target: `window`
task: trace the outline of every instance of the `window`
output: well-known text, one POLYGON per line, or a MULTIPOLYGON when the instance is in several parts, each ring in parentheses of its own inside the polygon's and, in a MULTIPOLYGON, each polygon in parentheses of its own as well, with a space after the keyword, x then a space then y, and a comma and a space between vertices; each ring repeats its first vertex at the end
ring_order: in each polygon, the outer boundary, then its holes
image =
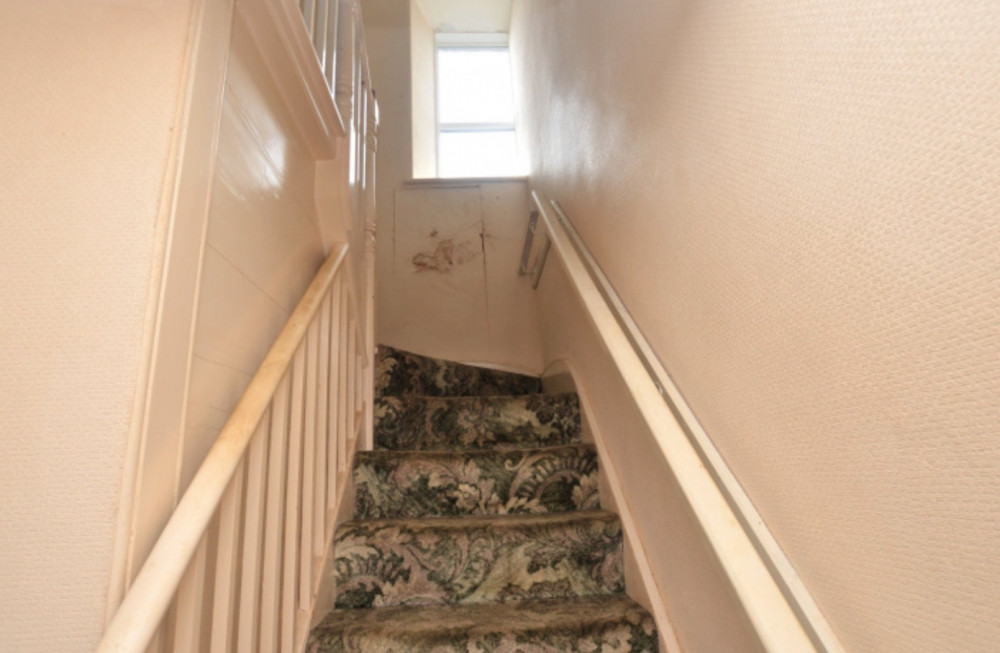
POLYGON ((437 63, 438 177, 484 177, 517 175, 518 170, 509 51, 506 45, 506 35, 438 34, 437 63))

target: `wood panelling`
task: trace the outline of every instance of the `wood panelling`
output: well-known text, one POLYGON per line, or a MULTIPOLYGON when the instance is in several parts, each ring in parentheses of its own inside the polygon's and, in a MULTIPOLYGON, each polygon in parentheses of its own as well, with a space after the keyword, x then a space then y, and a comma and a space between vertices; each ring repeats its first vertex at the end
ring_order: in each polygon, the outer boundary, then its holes
POLYGON ((182 493, 222 426, 324 257, 313 197, 314 163, 295 126, 281 96, 241 18, 237 12, 220 129, 218 159, 209 216, 192 365, 183 458, 178 491, 182 493))
POLYGON ((408 183, 397 191, 393 227, 385 226, 384 249, 379 251, 378 291, 383 300, 379 305, 379 341, 418 353, 462 361, 482 363, 534 373, 541 372, 541 343, 537 309, 529 278, 517 275, 528 216, 527 184, 520 180, 502 180, 467 182, 424 180, 408 183))

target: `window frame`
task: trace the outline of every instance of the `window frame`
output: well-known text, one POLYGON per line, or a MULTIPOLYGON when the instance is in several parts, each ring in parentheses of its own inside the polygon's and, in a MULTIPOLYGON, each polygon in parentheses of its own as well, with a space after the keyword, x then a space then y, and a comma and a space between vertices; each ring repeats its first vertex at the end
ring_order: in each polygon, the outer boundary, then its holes
MULTIPOLYGON (((509 53, 509 39, 507 33, 446 33, 440 32, 435 34, 434 66, 435 122, 436 127, 435 140, 435 174, 441 179, 441 138, 443 133, 474 133, 509 132, 513 134, 516 142, 516 127, 513 115, 510 122, 458 123, 445 123, 441 122, 440 97, 439 54, 443 50, 484 51, 503 51, 509 53)), ((509 175, 492 175, 491 177, 502 178, 509 175)))

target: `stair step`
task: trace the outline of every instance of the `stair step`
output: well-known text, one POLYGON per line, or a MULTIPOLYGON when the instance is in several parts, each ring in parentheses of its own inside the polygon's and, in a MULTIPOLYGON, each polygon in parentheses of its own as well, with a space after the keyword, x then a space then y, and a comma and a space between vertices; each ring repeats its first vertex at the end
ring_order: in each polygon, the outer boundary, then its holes
POLYGON ((355 514, 356 519, 409 518, 432 516, 487 515, 546 513, 599 509, 597 455, 592 445, 569 445, 525 450, 490 450, 467 452, 435 451, 419 452, 373 451, 357 452, 354 462, 355 514))
POLYGON ((617 596, 560 600, 532 600, 495 604, 401 607, 332 611, 313 631, 307 646, 308 653, 332 653, 365 652, 398 653, 410 652, 465 653, 470 651, 562 653, 570 651, 652 653, 657 651, 657 635, 653 619, 644 609, 626 596, 617 596))
POLYGON ((541 381, 536 377, 478 367, 424 356, 381 345, 377 351, 375 390, 376 396, 477 396, 535 394, 542 392, 541 381))
POLYGON ((407 520, 369 520, 348 522, 339 528, 334 542, 335 608, 364 608, 397 605, 425 605, 558 598, 622 593, 624 589, 621 528, 617 515, 604 511, 578 511, 562 514, 495 517, 431 518, 407 520))
POLYGON ((575 393, 492 397, 383 397, 375 400, 375 445, 377 449, 412 450, 463 450, 499 447, 535 447, 580 443, 581 422, 578 398, 575 393))

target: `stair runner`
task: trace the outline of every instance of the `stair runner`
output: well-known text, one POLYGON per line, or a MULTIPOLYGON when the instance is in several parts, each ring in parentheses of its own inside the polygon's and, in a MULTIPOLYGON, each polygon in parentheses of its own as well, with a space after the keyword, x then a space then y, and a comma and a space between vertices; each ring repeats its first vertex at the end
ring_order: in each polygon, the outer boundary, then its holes
POLYGON ((423 357, 383 346, 376 357, 375 451, 357 453, 354 462, 355 520, 341 525, 334 539, 335 609, 312 631, 307 648, 310 653, 361 652, 384 653, 647 652, 658 651, 656 627, 649 613, 624 595, 621 525, 615 514, 599 509, 596 451, 580 440, 580 408, 575 394, 543 395, 539 379, 423 357))

